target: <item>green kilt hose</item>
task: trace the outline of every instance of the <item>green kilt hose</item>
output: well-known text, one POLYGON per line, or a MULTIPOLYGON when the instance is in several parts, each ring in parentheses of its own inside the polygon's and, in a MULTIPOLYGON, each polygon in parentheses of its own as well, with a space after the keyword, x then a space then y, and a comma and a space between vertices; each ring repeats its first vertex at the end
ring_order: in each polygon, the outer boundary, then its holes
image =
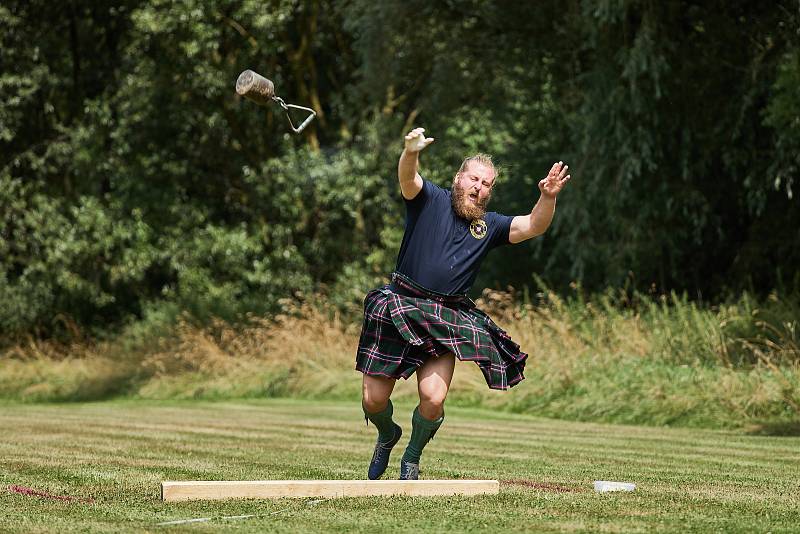
POLYGON ((391 284, 369 292, 364 301, 364 320, 356 358, 356 369, 368 375, 407 379, 429 358, 452 352, 460 361, 474 361, 480 368, 489 387, 493 389, 508 389, 524 379, 523 372, 527 356, 505 331, 498 326, 465 295, 448 295, 427 290, 402 274, 394 272, 391 284))

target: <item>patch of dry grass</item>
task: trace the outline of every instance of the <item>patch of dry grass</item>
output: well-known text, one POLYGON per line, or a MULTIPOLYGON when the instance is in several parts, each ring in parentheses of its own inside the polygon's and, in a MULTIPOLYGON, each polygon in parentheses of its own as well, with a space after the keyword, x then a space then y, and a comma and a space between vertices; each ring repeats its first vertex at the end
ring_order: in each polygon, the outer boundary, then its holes
MULTIPOLYGON (((708 310, 674 295, 657 299, 607 294, 584 300, 576 297, 566 300, 550 293, 540 294, 536 304, 521 304, 513 293, 486 292, 478 302, 530 355, 525 382, 507 392, 489 391, 476 365, 459 364, 448 402, 574 419, 654 424, 723 427, 800 420, 800 354, 796 321, 774 311, 784 304, 777 300, 761 309, 748 300, 708 310)), ((0 358, 0 397, 29 401, 84 400, 123 394, 141 398, 231 398, 291 396, 359 399, 361 376, 353 370, 360 326, 322 308, 307 306, 290 310, 272 320, 254 319, 245 327, 235 328, 219 320, 201 328, 186 321, 178 324, 173 335, 131 352, 112 342, 94 345, 86 342, 67 347, 32 342, 15 347, 0 358)), ((397 384, 394 398, 402 400, 416 397, 414 380, 397 384)))

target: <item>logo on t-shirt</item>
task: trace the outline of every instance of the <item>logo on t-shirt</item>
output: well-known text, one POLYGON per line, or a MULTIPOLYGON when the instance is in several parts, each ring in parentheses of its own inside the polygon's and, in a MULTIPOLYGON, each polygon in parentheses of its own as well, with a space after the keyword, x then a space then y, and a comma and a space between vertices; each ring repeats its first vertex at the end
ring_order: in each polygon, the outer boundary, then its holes
POLYGON ((486 236, 487 232, 487 225, 485 221, 481 219, 477 219, 472 221, 470 225, 470 232, 474 238, 478 239, 482 239, 486 236))

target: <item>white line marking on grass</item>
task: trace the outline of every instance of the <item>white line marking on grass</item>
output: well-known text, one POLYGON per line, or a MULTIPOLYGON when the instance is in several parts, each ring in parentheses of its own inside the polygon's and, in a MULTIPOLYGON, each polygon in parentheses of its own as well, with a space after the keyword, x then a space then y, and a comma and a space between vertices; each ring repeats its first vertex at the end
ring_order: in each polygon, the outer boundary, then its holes
POLYGON ((205 522, 216 520, 229 520, 244 519, 258 517, 264 517, 281 513, 289 510, 288 508, 265 514, 252 514, 233 516, 207 517, 176 520, 157 523, 154 526, 168 526, 182 524, 205 522))
POLYGON ((164 526, 181 524, 203 522, 210 521, 214 518, 211 517, 204 518, 199 518, 179 520, 169 521, 155 524, 155 526, 164 526))

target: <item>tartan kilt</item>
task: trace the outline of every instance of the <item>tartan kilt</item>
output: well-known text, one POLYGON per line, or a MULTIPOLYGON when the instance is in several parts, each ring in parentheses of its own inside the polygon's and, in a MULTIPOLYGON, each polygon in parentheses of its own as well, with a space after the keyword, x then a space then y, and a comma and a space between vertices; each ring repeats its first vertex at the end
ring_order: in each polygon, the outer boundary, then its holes
POLYGON ((451 352, 461 361, 474 361, 481 370, 489 388, 505 390, 524 380, 523 372, 527 356, 505 331, 495 324, 486 313, 478 309, 470 299, 462 295, 445 295, 428 291, 400 273, 393 273, 393 283, 369 292, 364 299, 364 319, 356 359, 356 370, 368 375, 407 379, 430 357, 436 357, 451 352))

